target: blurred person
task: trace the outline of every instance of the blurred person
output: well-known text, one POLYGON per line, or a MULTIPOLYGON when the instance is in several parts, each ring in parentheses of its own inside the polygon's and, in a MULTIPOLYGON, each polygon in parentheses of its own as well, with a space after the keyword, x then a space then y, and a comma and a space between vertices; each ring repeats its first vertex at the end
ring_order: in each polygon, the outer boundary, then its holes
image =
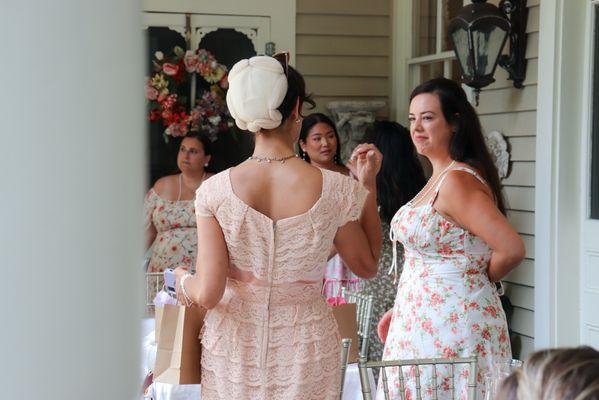
POLYGON ((147 193, 144 204, 146 227, 146 248, 152 247, 152 250, 147 272, 161 272, 168 268, 173 268, 184 265, 192 269, 196 259, 198 240, 196 233, 196 223, 194 207, 195 192, 206 179, 213 175, 206 171, 211 158, 211 143, 206 135, 196 132, 190 132, 182 139, 177 156, 177 165, 180 171, 176 174, 165 176, 157 180, 154 185, 147 193))
POLYGON ((582 346, 575 348, 568 348, 548 349, 535 352, 527 360, 522 368, 516 371, 503 381, 495 400, 599 400, 599 351, 587 346, 582 346))

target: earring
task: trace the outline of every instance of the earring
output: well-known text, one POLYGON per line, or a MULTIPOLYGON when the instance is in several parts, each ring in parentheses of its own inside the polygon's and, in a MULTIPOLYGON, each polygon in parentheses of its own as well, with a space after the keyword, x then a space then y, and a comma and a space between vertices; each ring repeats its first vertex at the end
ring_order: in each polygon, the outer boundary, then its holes
POLYGON ((206 169, 209 165, 209 163, 205 163, 204 166, 206 169))
POLYGON ((297 124, 301 122, 301 118, 298 117, 295 121, 296 125, 297 124))
POLYGON ((339 158, 338 154, 335 154, 334 157, 334 162, 335 164, 339 164, 339 158))

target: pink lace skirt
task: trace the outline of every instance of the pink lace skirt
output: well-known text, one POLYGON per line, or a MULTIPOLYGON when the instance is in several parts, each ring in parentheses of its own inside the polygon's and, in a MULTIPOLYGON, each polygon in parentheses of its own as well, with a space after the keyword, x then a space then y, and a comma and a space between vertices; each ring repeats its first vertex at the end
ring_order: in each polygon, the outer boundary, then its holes
POLYGON ((338 397, 340 381, 339 369, 340 349, 340 339, 337 326, 328 306, 322 298, 320 284, 287 284, 270 287, 254 285, 229 279, 223 299, 216 307, 208 312, 205 321, 202 339, 202 399, 292 399, 299 400, 334 399, 338 397))

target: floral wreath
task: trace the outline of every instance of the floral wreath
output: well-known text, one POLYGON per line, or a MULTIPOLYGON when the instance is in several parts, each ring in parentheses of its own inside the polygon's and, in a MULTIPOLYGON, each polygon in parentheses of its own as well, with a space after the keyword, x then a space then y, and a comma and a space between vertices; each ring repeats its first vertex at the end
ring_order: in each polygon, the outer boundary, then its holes
POLYGON ((163 135, 167 143, 169 137, 179 137, 184 136, 190 131, 201 131, 206 133, 212 141, 216 140, 219 133, 228 130, 232 124, 225 100, 228 86, 226 66, 217 62, 214 56, 206 50, 202 49, 184 51, 180 46, 175 46, 171 54, 167 57, 160 51, 155 52, 152 62, 154 73, 147 79, 145 92, 149 107, 148 119, 152 122, 161 122, 165 128, 163 135), (191 81, 191 86, 195 85, 194 75, 198 74, 207 84, 201 86, 208 88, 198 91, 193 105, 187 101, 188 97, 179 93, 184 89, 183 83, 191 81))

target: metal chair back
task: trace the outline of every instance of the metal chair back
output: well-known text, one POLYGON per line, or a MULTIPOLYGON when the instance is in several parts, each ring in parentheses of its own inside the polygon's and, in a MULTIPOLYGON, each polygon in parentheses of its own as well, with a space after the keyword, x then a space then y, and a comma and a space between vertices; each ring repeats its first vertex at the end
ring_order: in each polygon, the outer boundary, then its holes
MULTIPOLYGON (((407 381, 411 379, 406 379, 403 372, 403 367, 414 367, 415 376, 413 380, 416 391, 414 400, 420 400, 423 398, 421 381, 420 367, 430 368, 431 372, 431 378, 432 394, 430 399, 435 400, 439 399, 437 380, 437 374, 438 366, 448 366, 449 390, 452 399, 456 399, 455 382, 456 377, 455 370, 456 365, 468 366, 468 380, 467 385, 468 399, 472 400, 476 400, 477 384, 476 378, 477 374, 477 357, 475 357, 456 358, 417 359, 403 360, 375 361, 367 361, 366 357, 360 357, 359 364, 360 379, 363 397, 364 400, 372 400, 371 389, 367 374, 368 368, 380 368, 381 382, 385 400, 390 400, 389 385, 389 377, 386 369, 390 367, 396 367, 398 374, 400 400, 406 400, 405 390, 407 381)), ((444 394, 443 399, 447 398, 444 394)))
POLYGON ((342 295, 346 302, 356 304, 356 315, 358 331, 358 335, 360 342, 359 355, 367 357, 368 353, 369 341, 372 324, 373 304, 374 299, 372 295, 365 295, 358 292, 353 292, 343 288, 342 291, 342 295))
POLYGON ((342 341, 341 364, 341 378, 340 393, 339 400, 343 400, 343 394, 344 388, 345 378, 347 367, 349 354, 349 350, 351 345, 352 340, 349 338, 343 338, 342 341))

